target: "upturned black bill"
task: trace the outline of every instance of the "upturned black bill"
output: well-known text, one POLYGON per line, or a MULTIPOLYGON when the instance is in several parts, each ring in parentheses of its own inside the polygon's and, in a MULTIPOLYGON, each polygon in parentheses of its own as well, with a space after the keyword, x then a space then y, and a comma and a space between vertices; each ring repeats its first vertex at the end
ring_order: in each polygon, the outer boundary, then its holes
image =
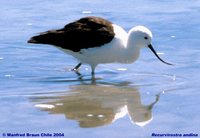
POLYGON ((162 62, 169 65, 173 65, 173 64, 165 62, 165 61, 160 58, 156 52, 151 44, 148 45, 148 46, 158 59, 162 62))

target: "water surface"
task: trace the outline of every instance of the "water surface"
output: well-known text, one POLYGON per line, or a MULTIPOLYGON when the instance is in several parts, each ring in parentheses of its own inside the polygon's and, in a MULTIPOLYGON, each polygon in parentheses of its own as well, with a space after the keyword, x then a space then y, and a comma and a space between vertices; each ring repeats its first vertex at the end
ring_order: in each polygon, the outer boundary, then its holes
POLYGON ((200 15, 200 2, 196 0, 186 1, 155 1, 157 0, 149 1, 145 0, 139 1, 130 0, 126 1, 92 1, 88 0, 84 1, 64 1, 60 0, 54 1, 41 0, 27 1, 8 0, 0 2, 0 65, 1 63, 0 72, 0 133, 37 133, 64 133, 66 137, 131 137, 144 138, 151 137, 152 133, 181 133, 179 134, 191 133, 198 134, 200 121, 199 115, 200 111, 199 105, 200 93, 199 85, 200 51, 199 45, 200 41, 200 21, 198 18, 200 15), (149 49, 142 49, 140 59, 133 64, 113 64, 99 65, 96 70, 96 75, 95 79, 91 79, 89 66, 83 65, 80 70, 82 77, 69 70, 79 62, 72 57, 63 53, 54 47, 46 45, 32 45, 25 43, 29 38, 39 32, 45 31, 49 29, 57 29, 72 21, 85 16, 100 16, 122 26, 127 30, 136 25, 144 25, 151 29, 154 35, 153 42, 154 47, 164 60, 174 63, 176 66, 167 66, 156 59, 149 49))

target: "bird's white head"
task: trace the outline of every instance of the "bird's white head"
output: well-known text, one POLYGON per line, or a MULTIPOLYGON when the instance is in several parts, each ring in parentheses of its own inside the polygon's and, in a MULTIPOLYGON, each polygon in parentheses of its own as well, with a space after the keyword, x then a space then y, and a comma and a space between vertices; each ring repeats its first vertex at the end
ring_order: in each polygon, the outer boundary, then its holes
POLYGON ((156 52, 153 47, 151 43, 152 39, 152 35, 151 31, 147 28, 143 26, 137 26, 133 28, 129 31, 128 35, 129 35, 128 41, 128 45, 133 47, 134 48, 141 49, 139 48, 147 47, 151 49, 151 50, 158 59, 164 63, 170 65, 174 65, 170 63, 168 63, 166 62, 161 59, 156 52))
POLYGON ((127 40, 135 46, 141 48, 146 47, 151 44, 152 39, 152 35, 151 31, 147 28, 143 26, 137 26, 133 28, 129 31, 128 35, 129 33, 129 40, 127 40))

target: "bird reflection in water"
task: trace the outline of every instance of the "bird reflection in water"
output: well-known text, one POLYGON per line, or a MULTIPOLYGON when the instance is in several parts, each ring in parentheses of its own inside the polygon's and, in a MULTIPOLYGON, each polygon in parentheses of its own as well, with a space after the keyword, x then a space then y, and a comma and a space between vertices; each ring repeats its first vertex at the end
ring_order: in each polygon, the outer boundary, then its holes
POLYGON ((88 128, 101 126, 110 124, 114 122, 118 119, 123 117, 127 115, 129 116, 132 123, 141 126, 148 124, 153 119, 152 113, 152 109, 159 100, 159 94, 155 96, 155 100, 148 105, 142 105, 140 93, 136 87, 125 86, 101 85, 91 85, 77 85, 71 86, 69 91, 67 92, 60 93, 56 96, 46 96, 42 95, 30 98, 32 102, 35 103, 35 107, 38 107, 41 111, 46 111, 50 114, 61 114, 65 115, 66 119, 75 120, 78 122, 80 127, 84 128, 88 128))

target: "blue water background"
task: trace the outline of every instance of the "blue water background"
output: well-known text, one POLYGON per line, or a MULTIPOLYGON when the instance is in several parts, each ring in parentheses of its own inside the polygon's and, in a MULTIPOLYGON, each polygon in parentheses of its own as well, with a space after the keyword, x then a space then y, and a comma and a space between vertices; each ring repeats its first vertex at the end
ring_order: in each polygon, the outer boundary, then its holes
MULTIPOLYGON (((19 0, 8 0, 4 1, 0 1, 0 106, 0 133, 22 133, 26 132, 35 133, 47 132, 52 133, 65 133, 65 137, 125 137, 151 137, 152 133, 199 133, 200 114, 200 85, 199 87, 200 76, 199 72, 200 68, 200 1, 196 0, 165 0, 161 1, 153 0, 129 0, 125 1, 103 0, 99 1, 95 0, 75 1, 70 0, 66 1, 60 0, 51 1, 45 0, 35 0, 31 1, 19 0), (96 84, 91 84, 90 68, 86 65, 82 66, 80 71, 83 75, 83 81, 79 80, 77 74, 68 70, 78 64, 77 60, 53 47, 46 45, 31 45, 26 43, 28 39, 39 32, 63 27, 67 23, 85 16, 98 16, 103 17, 123 27, 127 31, 132 27, 138 25, 145 25, 153 32, 153 44, 156 51, 164 54, 159 55, 165 60, 174 63, 176 66, 167 66, 156 59, 149 49, 142 49, 140 59, 133 64, 113 64, 99 65, 96 70, 96 84), (38 104, 51 104, 55 103, 64 102, 63 99, 76 99, 77 96, 84 96, 86 100, 89 99, 99 100, 101 105, 108 102, 111 106, 113 102, 117 108, 117 103, 125 104, 132 99, 123 95, 134 91, 133 96, 139 94, 142 104, 147 105, 151 103, 155 100, 156 95, 159 95, 159 100, 154 106, 152 110, 152 121, 143 127, 138 126, 134 121, 130 119, 130 115, 128 114, 116 120, 110 121, 103 125, 88 128, 82 127, 76 119, 72 119, 60 111, 60 113, 54 113, 50 110, 42 110, 34 106, 38 104), (126 103, 120 100, 126 100, 126 103)), ((74 103, 71 100, 73 108, 74 103)))

